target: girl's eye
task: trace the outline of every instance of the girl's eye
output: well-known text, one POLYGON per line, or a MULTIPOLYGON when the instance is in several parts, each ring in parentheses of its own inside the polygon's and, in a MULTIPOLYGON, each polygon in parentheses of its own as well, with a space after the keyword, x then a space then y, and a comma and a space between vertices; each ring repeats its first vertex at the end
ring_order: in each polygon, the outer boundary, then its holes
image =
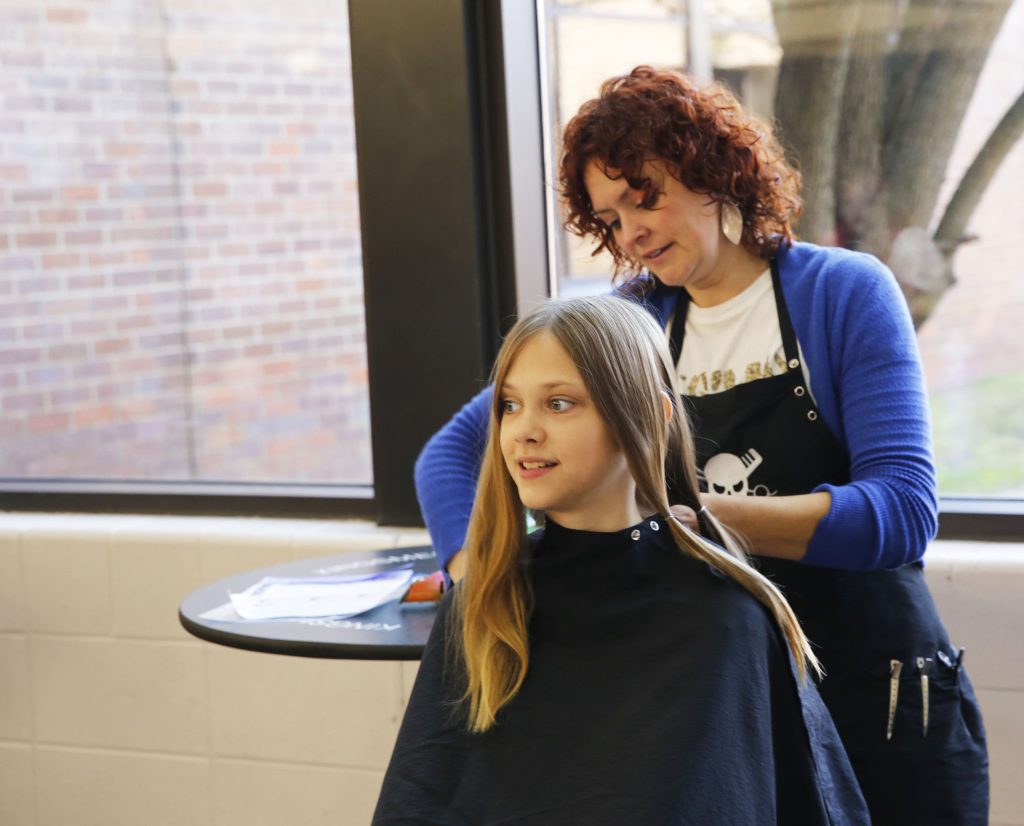
POLYGON ((551 400, 550 405, 555 412, 565 412, 573 407, 574 403, 567 399, 557 398, 551 400))
POLYGON ((503 415, 516 412, 521 406, 518 402, 504 398, 501 402, 501 410, 503 415))
POLYGON ((606 225, 608 229, 614 232, 618 231, 621 227, 621 222, 617 219, 606 225))

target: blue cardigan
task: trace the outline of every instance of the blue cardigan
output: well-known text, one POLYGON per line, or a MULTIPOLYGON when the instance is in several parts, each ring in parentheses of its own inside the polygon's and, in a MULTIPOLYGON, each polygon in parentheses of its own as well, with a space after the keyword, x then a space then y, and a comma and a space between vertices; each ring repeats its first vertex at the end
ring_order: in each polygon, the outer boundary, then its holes
MULTIPOLYGON (((841 249, 801 243, 779 249, 779 270, 783 293, 810 378, 810 388, 825 423, 850 456, 851 481, 844 485, 822 485, 814 489, 831 493, 831 507, 811 538, 803 563, 853 570, 893 568, 921 559, 937 528, 937 499, 926 391, 913 327, 904 299, 890 271, 874 257, 841 249)), ((426 444, 415 465, 415 481, 421 509, 441 564, 445 567, 464 542, 490 417, 491 387, 476 395, 426 444)), ((645 301, 664 326, 675 307, 681 289, 658 285, 645 301)))

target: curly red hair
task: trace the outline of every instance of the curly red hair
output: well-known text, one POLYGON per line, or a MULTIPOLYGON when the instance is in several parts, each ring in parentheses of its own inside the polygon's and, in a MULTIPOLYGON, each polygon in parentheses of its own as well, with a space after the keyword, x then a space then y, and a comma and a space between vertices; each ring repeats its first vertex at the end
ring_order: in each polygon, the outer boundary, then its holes
POLYGON ((639 66, 627 74, 604 81, 598 97, 583 104, 564 130, 559 175, 560 190, 566 206, 565 228, 574 234, 599 240, 593 256, 606 249, 613 255, 618 273, 632 263, 615 241, 610 228, 596 218, 583 179, 585 169, 593 160, 644 193, 644 205, 653 205, 659 194, 643 170, 645 163, 660 161, 676 179, 692 191, 707 194, 713 201, 736 204, 743 217, 742 246, 758 257, 769 259, 781 243, 793 242, 793 225, 802 210, 800 173, 789 165, 770 128, 745 112, 733 95, 717 83, 700 90, 681 73, 639 66))

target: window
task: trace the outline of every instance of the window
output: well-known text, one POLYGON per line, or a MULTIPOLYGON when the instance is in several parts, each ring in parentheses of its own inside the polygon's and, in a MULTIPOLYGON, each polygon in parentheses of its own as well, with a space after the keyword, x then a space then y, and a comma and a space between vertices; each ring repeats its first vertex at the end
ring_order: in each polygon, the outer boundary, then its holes
POLYGON ((16 0, 0 10, 0 266, 0 508, 24 509, 374 517, 384 525, 420 524, 412 479, 413 461, 426 440, 485 380, 503 323, 526 294, 543 294, 545 239, 534 7, 526 3, 482 4, 308 0, 198 5, 189 0, 65 6, 16 0), (515 89, 504 81, 514 64, 515 89))
POLYGON ((0 10, 0 276, 0 478, 25 479, 368 484, 373 483, 351 69, 346 4, 299 0, 256 4, 132 3, 73 5, 14 0, 0 10))
MULTIPOLYGON (((1024 68, 1024 2, 879 4, 773 0, 545 0, 549 133, 557 135, 582 101, 595 95, 601 81, 641 63, 678 68, 726 82, 755 113, 778 120, 783 141, 798 151, 805 176, 805 212, 797 231, 807 240, 866 249, 886 261, 900 280, 919 326, 919 340, 930 389, 940 490, 944 497, 989 497, 1024 500, 1024 432, 1018 406, 1024 394, 1024 333, 1018 319, 1024 314, 1024 265, 1016 251, 1023 219, 1017 182, 1024 179, 1024 144, 1021 140, 1020 94, 1024 68), (982 177, 976 206, 961 188, 961 209, 946 210, 979 152, 991 177, 982 177), (999 127, 1003 143, 985 145, 999 127)), ((558 231, 553 266, 562 294, 606 290, 611 258, 591 258, 589 244, 558 231)), ((557 147, 548 145, 548 162, 555 168, 557 147)))
MULTIPOLYGON (((807 58, 829 61, 870 56, 851 4, 830 0, 550 0, 522 3, 401 4, 402 27, 394 26, 395 4, 364 0, 335 4, 311 0, 205 7, 189 2, 65 5, 12 0, 0 15, 0 491, 29 490, 64 478, 71 489, 96 478, 121 481, 116 500, 172 482, 206 497, 272 482, 320 501, 320 513, 346 513, 328 499, 353 484, 385 505, 373 512, 391 524, 416 522, 411 465, 426 438, 482 383, 507 318, 546 291, 545 254, 560 292, 605 290, 609 266, 555 230, 553 186, 539 172, 542 153, 553 169, 552 135, 604 78, 642 62, 678 66, 724 80, 758 113, 794 124, 775 92, 800 86, 778 80, 797 58, 792 14, 809 9, 836 24, 807 58)), ((936 439, 943 493, 1022 498, 1022 438, 1011 402, 1020 395, 1022 264, 1007 250, 1020 224, 1020 201, 1009 189, 1022 170, 1019 134, 1012 138, 964 232, 980 237, 959 247, 952 264, 958 283, 944 290, 919 336, 934 399, 936 439)), ((1022 0, 938 5, 966 13, 941 45, 970 71, 934 95, 939 114, 915 115, 919 134, 953 129, 922 224, 932 234, 961 175, 1020 90, 1022 0)), ((918 21, 930 4, 895 0, 887 26, 918 21)), ((841 159, 840 170, 863 168, 834 137, 823 156, 841 159)), ((883 38, 889 49, 900 38, 890 26, 883 38)), ((240 512, 269 512, 264 502, 240 512)))

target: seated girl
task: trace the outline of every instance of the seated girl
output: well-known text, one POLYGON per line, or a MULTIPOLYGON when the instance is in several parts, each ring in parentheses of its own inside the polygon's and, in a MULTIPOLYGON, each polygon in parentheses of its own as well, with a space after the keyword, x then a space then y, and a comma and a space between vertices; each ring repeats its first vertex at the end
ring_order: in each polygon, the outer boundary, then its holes
POLYGON ((692 445, 663 331, 644 308, 617 296, 547 302, 523 317, 509 333, 496 362, 490 431, 468 535, 466 576, 442 600, 383 785, 373 824, 555 825, 736 824, 867 824, 867 811, 833 726, 806 672, 818 664, 789 606, 775 587, 751 567, 729 533, 700 505, 692 445), (687 504, 700 513, 700 535, 670 515, 669 502, 687 504), (526 536, 524 507, 544 514, 544 527, 526 536))

